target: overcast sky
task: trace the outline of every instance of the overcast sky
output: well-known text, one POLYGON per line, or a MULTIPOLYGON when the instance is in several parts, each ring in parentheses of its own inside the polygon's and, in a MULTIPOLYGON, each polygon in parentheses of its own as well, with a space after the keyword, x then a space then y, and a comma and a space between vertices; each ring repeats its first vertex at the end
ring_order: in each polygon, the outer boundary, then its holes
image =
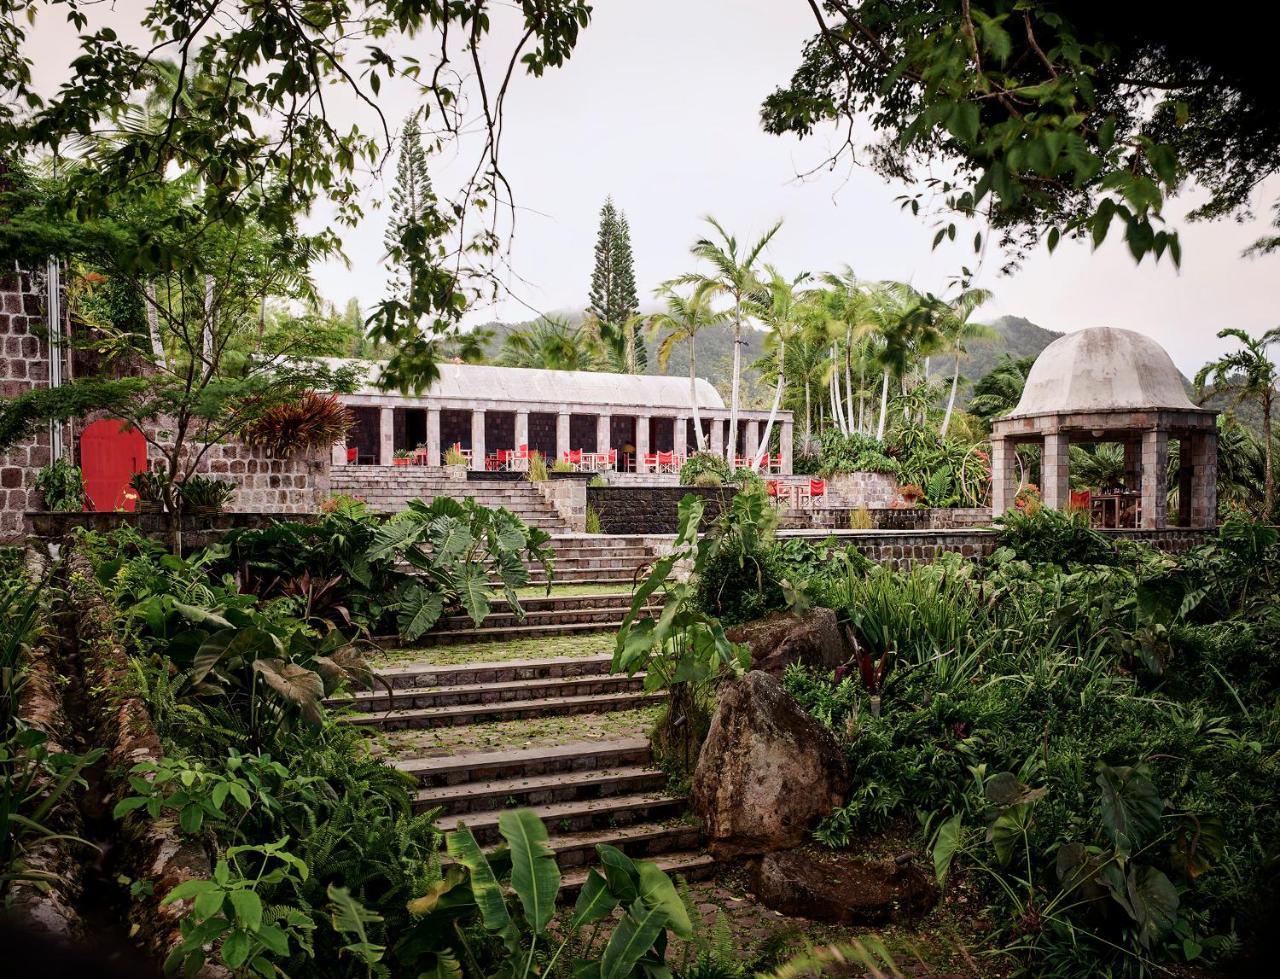
MULTIPOLYGON (((815 25, 805 0, 596 0, 594 15, 568 65, 539 79, 521 78, 508 100, 502 159, 521 208, 510 257, 516 298, 471 313, 469 321, 529 318, 533 310, 581 309, 586 299, 599 207, 608 193, 629 217, 642 302, 659 281, 691 269, 688 247, 701 232, 701 216, 711 213, 741 238, 753 237, 778 218, 785 221, 766 258, 788 274, 851 266, 862 279, 897 278, 940 293, 960 267, 976 262, 966 236, 931 252, 932 225, 901 211, 895 199, 905 188, 886 183, 869 171, 846 168, 801 181, 795 176, 823 159, 830 147, 826 135, 803 141, 766 135, 758 122, 760 101, 792 72, 815 25)), ((987 254, 977 280, 996 294, 985 315, 1017 314, 1055 331, 1105 325, 1139 330, 1160 340, 1187 374, 1222 347, 1213 334, 1226 325, 1257 331, 1276 325, 1280 258, 1244 259, 1239 253, 1267 227, 1266 221, 1180 226, 1184 267, 1178 272, 1169 262, 1134 264, 1118 235, 1095 254, 1082 243, 1063 243, 1052 257, 1038 251, 1013 276, 1000 275, 1000 255, 987 254)), ((357 295, 366 307, 382 295, 384 210, 372 210, 362 227, 345 233, 351 266, 320 269, 320 288, 337 304, 357 295)), ((39 39, 51 57, 36 69, 55 78, 71 37, 59 25, 45 25, 39 39)), ((469 157, 465 145, 458 159, 435 163, 442 187, 450 186, 469 157)), ((413 107, 396 89, 384 89, 385 109, 395 123, 413 107)), ((136 22, 139 0, 120 0, 108 16, 114 26, 136 22)), ((385 199, 388 187, 374 179, 369 204, 385 199)), ((1280 185, 1262 189, 1263 218, 1280 185)), ((1178 216, 1194 201, 1177 205, 1178 216)))

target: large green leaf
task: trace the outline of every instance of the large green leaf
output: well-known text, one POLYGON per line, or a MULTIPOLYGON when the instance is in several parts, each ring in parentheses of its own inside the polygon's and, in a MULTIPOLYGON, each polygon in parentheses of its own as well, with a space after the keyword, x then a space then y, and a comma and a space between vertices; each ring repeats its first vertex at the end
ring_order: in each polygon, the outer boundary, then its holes
POLYGON ((547 845, 548 834, 541 820, 529 809, 500 812, 498 821, 499 831, 510 847, 512 862, 511 884, 524 908, 526 917, 536 933, 542 933, 555 913, 555 901, 561 885, 561 874, 553 852, 547 845))
POLYGON ((1102 817, 1104 829, 1119 852, 1130 855, 1158 835, 1164 805, 1143 766, 1109 766, 1100 763, 1097 768, 1099 774, 1096 781, 1102 793, 1102 817))
POLYGON ((405 511, 387 520, 378 530, 372 544, 365 554, 368 559, 375 560, 392 556, 397 552, 404 551, 416 543, 424 529, 424 523, 410 512, 405 511))
POLYGON ((677 936, 688 939, 693 935, 693 926, 684 903, 668 876, 652 861, 638 861, 640 901, 647 907, 657 909, 664 913, 667 919, 667 925, 677 936))
POLYGON ((267 685, 289 703, 299 709, 307 722, 317 727, 323 722, 323 712, 320 705, 324 695, 324 686, 321 677, 316 672, 298 664, 276 659, 258 659, 253 662, 253 669, 267 685))
POLYGON ((221 615, 211 610, 198 606, 189 605, 174 599, 172 603, 174 609, 190 622, 203 625, 213 625, 222 628, 231 628, 231 623, 221 615))
POLYGON ((478 627, 488 615, 490 610, 489 597, 491 592, 486 572, 483 568, 472 565, 463 569, 458 579, 458 587, 459 599, 474 623, 478 627))
POLYGON ((439 620, 444 608, 444 596, 439 592, 430 590, 417 582, 411 582, 401 586, 397 622, 398 631, 403 638, 411 642, 421 637, 439 620))
POLYGON ((487 929, 494 932, 505 932, 510 928, 511 922, 501 886, 493 870, 470 829, 464 825, 457 830, 446 834, 446 847, 449 854, 470 871, 472 895, 481 912, 482 919, 487 929))
POLYGON ((605 879, 596 870, 592 869, 579 893, 570 925, 570 929, 577 929, 588 923, 601 919, 611 914, 620 902, 617 896, 612 893, 605 879))
POLYGON ((636 901, 617 925, 603 953, 600 964, 601 979, 623 979, 630 976, 636 964, 653 946, 663 932, 668 920, 666 912, 660 908, 647 906, 641 901, 636 901))
POLYGON ((638 868, 633 860, 625 855, 617 848, 607 844, 598 844, 596 849, 603 865, 610 891, 622 902, 631 902, 638 896, 640 881, 638 868))
POLYGON ((465 554, 474 546, 475 540, 467 526, 455 517, 444 516, 434 520, 430 529, 430 540, 435 552, 433 556, 436 563, 444 563, 452 561, 465 554))
POLYGON ((941 824, 934 840, 932 856, 934 864, 936 880, 941 884, 945 879, 958 848, 962 837, 963 812, 959 812, 941 824))

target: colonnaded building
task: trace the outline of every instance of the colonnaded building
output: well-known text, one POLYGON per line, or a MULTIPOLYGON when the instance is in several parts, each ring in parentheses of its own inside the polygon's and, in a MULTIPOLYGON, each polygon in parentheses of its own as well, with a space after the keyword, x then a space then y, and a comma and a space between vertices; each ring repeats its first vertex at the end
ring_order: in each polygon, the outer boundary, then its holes
MULTIPOLYGON (((740 411, 736 446, 727 446, 730 413, 718 391, 706 380, 679 377, 533 369, 450 363, 440 365, 440 378, 419 396, 380 391, 377 384, 381 365, 377 362, 331 360, 331 366, 356 365, 364 368, 364 381, 356 392, 339 396, 357 418, 345 447, 335 447, 333 465, 442 465, 451 448, 474 470, 520 468, 534 452, 548 462, 563 461, 580 468, 640 474, 671 473, 697 448, 694 404, 708 450, 743 465, 767 452, 761 445, 769 415, 768 411, 740 411)), ((764 469, 785 476, 793 471, 793 417, 781 409, 775 419, 764 469)))

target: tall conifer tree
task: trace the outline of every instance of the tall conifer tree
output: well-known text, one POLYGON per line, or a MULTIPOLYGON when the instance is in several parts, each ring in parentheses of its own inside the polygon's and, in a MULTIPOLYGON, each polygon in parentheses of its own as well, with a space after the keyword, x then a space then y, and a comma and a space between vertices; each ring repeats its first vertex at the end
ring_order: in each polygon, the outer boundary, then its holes
POLYGON ((587 312, 598 321, 601 337, 609 350, 616 369, 626 371, 643 369, 647 361, 643 342, 633 337, 635 326, 632 320, 639 311, 633 258, 628 225, 625 214, 617 210, 611 198, 607 198, 601 210, 587 312), (629 349, 634 344, 634 353, 629 349))
MULTIPOLYGON (((409 224, 425 221, 434 210, 436 199, 427 167, 427 155, 423 146, 419 121, 416 112, 406 122, 401 138, 401 144, 394 186, 391 193, 391 209, 384 241, 390 251, 399 241, 404 230, 409 224)), ((392 267, 392 275, 388 285, 392 296, 407 305, 412 294, 414 283, 411 272, 401 265, 392 267)))

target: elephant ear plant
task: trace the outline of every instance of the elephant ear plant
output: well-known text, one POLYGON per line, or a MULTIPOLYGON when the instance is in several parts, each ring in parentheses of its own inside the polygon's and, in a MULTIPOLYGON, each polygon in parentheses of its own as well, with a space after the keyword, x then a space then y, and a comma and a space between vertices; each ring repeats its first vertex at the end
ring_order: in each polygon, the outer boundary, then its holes
POLYGON ((646 579, 639 585, 617 635, 611 670, 629 675, 644 671, 646 690, 670 690, 670 706, 655 735, 655 745, 683 770, 690 771, 710 719, 706 698, 712 684, 727 672, 739 675, 750 667, 750 650, 729 640, 719 620, 703 611, 698 600, 698 578, 717 555, 725 537, 698 537, 698 528, 704 512, 704 501, 690 493, 679 504, 677 534, 670 553, 654 562, 646 579), (664 600, 660 614, 648 614, 651 597, 660 593, 664 600))
POLYGON ((521 977, 556 974, 555 967, 572 943, 578 952, 571 974, 582 979, 621 979, 625 977, 672 975, 665 963, 668 930, 686 940, 694 934, 688 911, 670 879, 654 862, 631 859, 609 844, 596 845, 604 872, 591 869, 570 915, 559 914, 554 933, 550 930, 562 881, 544 824, 528 809, 501 812, 498 827, 505 843, 486 855, 466 825, 445 837, 452 864, 446 867, 444 877, 425 894, 408 904, 418 923, 394 951, 401 960, 414 961, 419 975, 462 976, 464 959, 467 975, 521 977), (474 948, 464 939, 465 927, 476 919, 500 946, 489 951, 474 948), (613 928, 603 940, 598 933, 603 927, 613 928), (574 942, 589 925, 588 938, 574 942))
POLYGON ((478 627, 485 618, 499 589, 517 616, 524 616, 516 590, 530 582, 525 558, 540 564, 550 580, 553 567, 549 535, 541 529, 527 526, 519 517, 503 508, 489 509, 469 499, 436 498, 429 505, 420 500, 410 501, 406 509, 383 523, 366 555, 370 562, 405 562, 413 569, 398 587, 395 596, 398 631, 409 642, 423 636, 449 609, 462 608, 478 627))

